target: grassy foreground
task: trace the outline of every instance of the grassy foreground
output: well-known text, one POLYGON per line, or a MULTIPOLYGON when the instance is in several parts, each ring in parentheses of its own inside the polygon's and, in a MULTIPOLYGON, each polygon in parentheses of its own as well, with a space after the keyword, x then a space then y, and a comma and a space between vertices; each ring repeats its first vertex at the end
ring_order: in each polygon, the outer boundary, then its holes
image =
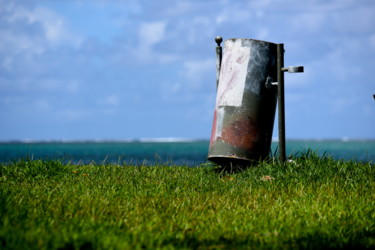
POLYGON ((375 248, 375 168, 374 164, 337 161, 327 157, 320 158, 313 155, 303 155, 284 165, 277 163, 261 163, 257 166, 235 174, 218 173, 214 167, 206 166, 192 168, 188 167, 97 165, 76 166, 54 161, 27 160, 0 165, 0 249, 153 249, 157 248, 170 249, 213 249, 306 248, 310 249, 333 248, 375 248))

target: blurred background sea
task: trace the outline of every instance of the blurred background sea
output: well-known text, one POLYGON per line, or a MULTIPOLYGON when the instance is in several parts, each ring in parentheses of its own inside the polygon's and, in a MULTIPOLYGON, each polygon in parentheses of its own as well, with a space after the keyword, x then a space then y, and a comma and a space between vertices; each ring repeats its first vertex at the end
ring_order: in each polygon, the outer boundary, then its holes
MULTIPOLYGON (((93 141, 71 142, 4 142, 0 143, 0 163, 7 163, 21 159, 36 159, 53 160, 58 159, 64 162, 69 162, 73 164, 84 164, 93 163, 100 164, 107 163, 145 165, 156 165, 160 164, 196 166, 207 162, 207 156, 209 144, 208 140, 191 141, 186 140, 166 139, 168 140, 145 140, 123 141, 93 141)), ((296 155, 306 152, 310 150, 321 156, 326 155, 332 156, 335 159, 372 162, 375 162, 375 140, 287 140, 287 155, 296 155)), ((271 150, 273 155, 277 151, 278 142, 272 142, 271 150)))

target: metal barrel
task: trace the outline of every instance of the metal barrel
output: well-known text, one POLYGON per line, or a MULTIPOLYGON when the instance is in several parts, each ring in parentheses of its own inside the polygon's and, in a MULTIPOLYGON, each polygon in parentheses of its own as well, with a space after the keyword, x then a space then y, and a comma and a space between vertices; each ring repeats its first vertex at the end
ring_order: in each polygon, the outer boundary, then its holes
POLYGON ((220 165, 248 165, 255 161, 258 161, 269 157, 275 116, 277 99, 277 87, 273 84, 277 78, 277 44, 253 39, 229 39, 224 42, 224 53, 222 57, 219 82, 217 92, 213 123, 208 156, 209 160, 220 165))

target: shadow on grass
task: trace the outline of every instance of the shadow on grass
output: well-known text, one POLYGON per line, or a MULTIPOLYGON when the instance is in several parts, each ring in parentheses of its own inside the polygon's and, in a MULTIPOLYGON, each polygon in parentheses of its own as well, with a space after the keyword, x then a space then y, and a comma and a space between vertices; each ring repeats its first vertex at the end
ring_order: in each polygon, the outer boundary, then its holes
POLYGON ((344 238, 342 237, 333 236, 326 234, 318 233, 320 232, 311 233, 296 239, 291 239, 284 242, 285 246, 301 249, 374 249, 375 245, 375 232, 370 232, 362 231, 364 232, 359 232, 354 235, 350 235, 344 238))
POLYGON ((228 237, 224 235, 220 236, 217 240, 200 239, 194 235, 185 235, 184 239, 169 238, 163 241, 161 247, 172 246, 176 248, 203 249, 375 249, 375 231, 364 231, 366 230, 342 237, 335 235, 336 231, 331 234, 319 232, 302 233, 300 237, 293 238, 281 235, 275 236, 264 236, 254 233, 253 236, 233 237, 228 237))
MULTIPOLYGON (((285 235, 285 237, 281 234, 277 236, 273 235, 264 235, 255 233, 248 235, 244 235, 236 237, 222 235, 215 239, 205 239, 192 234, 187 234, 182 238, 171 237, 160 240, 156 239, 149 239, 144 242, 127 242, 136 249, 157 249, 161 248, 190 249, 375 249, 375 231, 364 231, 353 234, 346 235, 343 237, 336 236, 334 231, 331 236, 329 233, 316 232, 306 233, 294 238, 289 235, 285 235)), ((102 249, 105 247, 100 244, 100 239, 89 240, 76 239, 76 240, 67 242, 57 249, 62 250, 66 250, 77 249, 81 250, 102 249)), ((26 242, 18 242, 18 246, 9 246, 5 238, 0 237, 0 249, 24 249, 26 242)), ((110 246, 106 246, 112 249, 118 249, 119 245, 114 240, 110 246)), ((125 235, 124 241, 129 240, 125 235)))
POLYGON ((73 242, 69 242, 67 243, 63 246, 57 249, 60 250, 77 250, 75 249, 84 250, 90 250, 97 249, 91 242, 87 241, 83 243, 78 247, 77 248, 73 242))
POLYGON ((172 246, 178 248, 203 249, 280 249, 374 249, 375 245, 375 233, 364 232, 344 238, 322 234, 317 232, 315 233, 311 233, 301 237, 293 239, 283 239, 282 236, 276 236, 267 239, 258 237, 240 238, 236 239, 223 236, 216 240, 199 239, 193 236, 187 236, 183 239, 170 238, 163 241, 162 246, 172 246))
POLYGON ((218 159, 214 162, 213 163, 215 167, 214 167, 213 171, 218 174, 234 174, 243 172, 251 168, 257 167, 262 165, 271 163, 274 160, 270 159, 255 161, 251 161, 235 159, 236 160, 221 158, 223 159, 218 159))

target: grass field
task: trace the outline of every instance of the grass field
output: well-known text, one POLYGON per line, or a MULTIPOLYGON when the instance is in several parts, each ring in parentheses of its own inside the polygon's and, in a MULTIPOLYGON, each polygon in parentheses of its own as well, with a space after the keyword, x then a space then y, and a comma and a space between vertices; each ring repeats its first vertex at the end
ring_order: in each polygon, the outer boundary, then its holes
POLYGON ((66 164, 56 161, 23 160, 18 162, 0 165, 0 249, 185 249, 280 249, 375 248, 375 166, 371 163, 344 162, 308 154, 295 157, 294 161, 283 165, 277 162, 263 163, 231 175, 212 166, 191 167, 99 165, 85 165, 81 166, 66 164))

